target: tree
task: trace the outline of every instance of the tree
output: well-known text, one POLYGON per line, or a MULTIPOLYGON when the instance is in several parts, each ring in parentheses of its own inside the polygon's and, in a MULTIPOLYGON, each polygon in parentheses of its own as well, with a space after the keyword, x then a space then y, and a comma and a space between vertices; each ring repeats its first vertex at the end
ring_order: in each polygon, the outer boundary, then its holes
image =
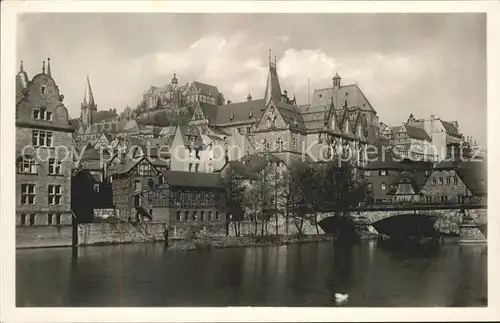
POLYGON ((219 93, 218 97, 217 98, 217 105, 224 105, 225 103, 225 99, 222 93, 219 93))
POLYGON ((292 211, 292 215, 294 222, 300 236, 303 234, 303 225, 304 221, 310 219, 309 213, 311 209, 311 201, 313 197, 311 183, 312 185, 313 177, 312 168, 310 164, 300 161, 296 161, 290 165, 288 173, 288 188, 289 192, 288 201, 288 209, 292 211))
POLYGON ((226 221, 226 235, 229 231, 229 226, 233 221, 236 236, 240 236, 239 223, 243 219, 244 215, 244 206, 243 204, 244 200, 245 188, 242 181, 233 169, 229 168, 228 172, 227 172, 222 181, 222 183, 224 190, 224 196, 223 203, 221 206, 226 212, 228 215, 226 221))

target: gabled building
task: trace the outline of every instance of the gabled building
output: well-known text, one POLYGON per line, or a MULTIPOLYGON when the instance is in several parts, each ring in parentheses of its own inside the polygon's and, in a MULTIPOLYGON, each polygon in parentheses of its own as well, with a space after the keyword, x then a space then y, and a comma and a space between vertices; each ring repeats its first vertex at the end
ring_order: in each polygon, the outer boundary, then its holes
POLYGON ((461 204, 469 202, 485 203, 487 194, 487 183, 486 166, 485 162, 452 162, 444 161, 437 164, 433 170, 431 175, 422 188, 422 192, 425 196, 426 203, 440 203, 461 204))
POLYGON ((71 204, 71 186, 73 129, 69 122, 68 111, 63 102, 64 97, 61 93, 51 74, 50 58, 47 60, 47 69, 43 61, 42 71, 30 80, 23 68, 22 61, 20 71, 16 77, 16 224, 20 226, 41 225, 70 225, 72 221, 71 204))
POLYGON ((420 200, 420 191, 426 178, 431 175, 432 167, 432 163, 424 162, 417 162, 402 158, 401 156, 395 155, 389 149, 384 155, 380 154, 377 158, 368 163, 364 168, 364 177, 368 184, 371 195, 371 203, 376 204, 387 204, 394 201, 401 202, 415 202, 420 200))
POLYGON ((438 158, 437 152, 433 149, 432 140, 425 129, 407 124, 403 124, 395 133, 389 143, 405 158, 415 161, 420 161, 435 162, 438 158))

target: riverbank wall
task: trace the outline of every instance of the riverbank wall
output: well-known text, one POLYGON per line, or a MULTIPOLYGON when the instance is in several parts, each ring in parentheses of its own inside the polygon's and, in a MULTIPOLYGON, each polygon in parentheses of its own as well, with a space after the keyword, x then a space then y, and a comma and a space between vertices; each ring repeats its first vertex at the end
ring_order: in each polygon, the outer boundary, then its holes
POLYGON ((16 228, 16 248, 20 249, 31 248, 65 247, 95 245, 134 243, 164 241, 166 226, 164 223, 125 223, 98 222, 90 223, 78 224, 75 228, 71 225, 61 226, 40 226, 20 227, 16 228))

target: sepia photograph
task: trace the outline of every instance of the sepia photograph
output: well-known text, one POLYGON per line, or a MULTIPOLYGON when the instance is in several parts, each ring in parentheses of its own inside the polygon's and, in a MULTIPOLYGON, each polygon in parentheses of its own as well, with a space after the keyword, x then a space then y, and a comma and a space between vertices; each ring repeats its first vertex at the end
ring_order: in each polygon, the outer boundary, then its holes
POLYGON ((15 65, 15 73, 8 76, 13 104, 1 108, 13 111, 10 139, 13 150, 2 150, 3 163, 16 164, 11 183, 2 182, 2 195, 8 194, 13 213, 2 212, 2 217, 12 217, 13 242, 12 261, 15 267, 13 306, 19 308, 313 307, 318 308, 488 308, 488 285, 488 182, 487 13, 483 12, 197 12, 154 12, 22 12, 15 15, 15 56, 5 64, 15 65))

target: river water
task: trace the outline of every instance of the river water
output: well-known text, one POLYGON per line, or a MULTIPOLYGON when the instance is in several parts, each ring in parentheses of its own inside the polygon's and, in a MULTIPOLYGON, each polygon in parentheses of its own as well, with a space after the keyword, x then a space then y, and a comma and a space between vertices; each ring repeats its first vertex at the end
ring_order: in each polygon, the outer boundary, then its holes
POLYGON ((84 306, 88 307, 115 306, 137 307, 142 306, 333 306, 393 307, 440 306, 487 306, 487 247, 483 245, 406 245, 367 241, 354 245, 347 245, 329 241, 296 245, 189 251, 166 250, 162 244, 145 244, 91 247, 81 248, 75 251, 70 248, 16 250, 16 294, 17 306, 84 306), (349 293, 348 301, 340 304, 334 301, 335 292, 349 293))

